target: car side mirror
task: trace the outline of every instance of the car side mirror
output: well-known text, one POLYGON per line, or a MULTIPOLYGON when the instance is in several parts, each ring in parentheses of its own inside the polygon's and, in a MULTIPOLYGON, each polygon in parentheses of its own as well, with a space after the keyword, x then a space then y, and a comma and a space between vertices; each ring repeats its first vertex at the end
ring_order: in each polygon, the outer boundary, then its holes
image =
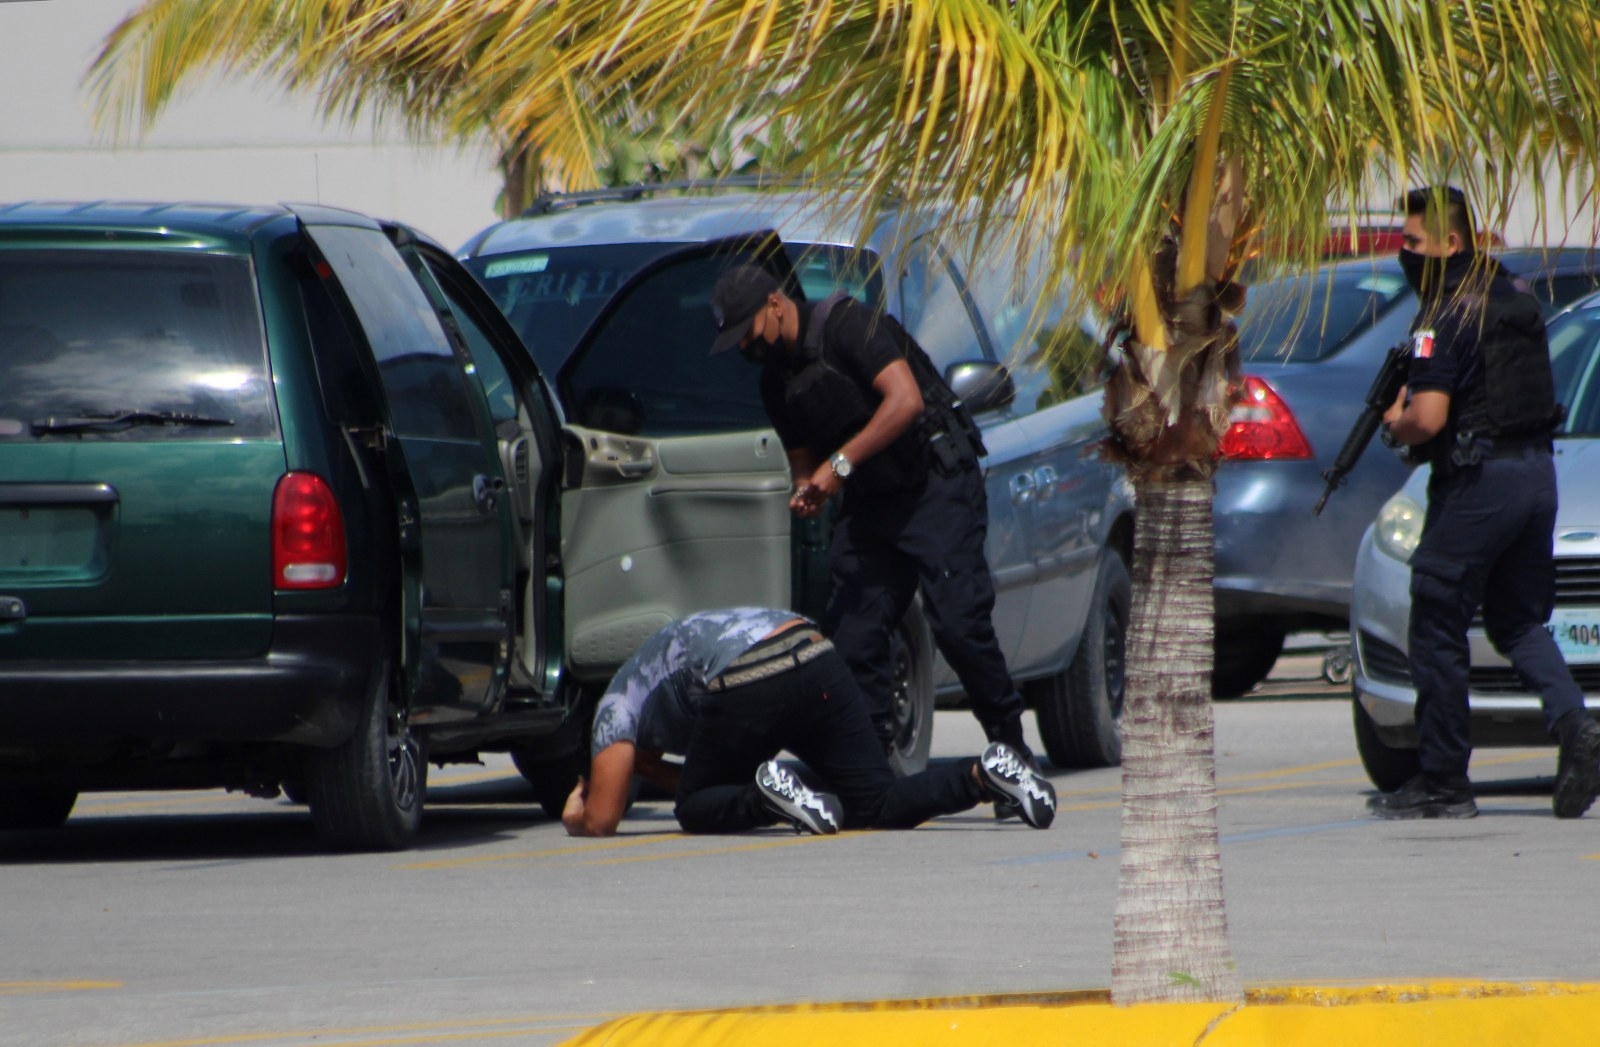
POLYGON ((1006 407, 1015 400, 1016 391, 1014 382, 1006 366, 985 360, 968 360, 952 364, 946 371, 946 381, 956 396, 975 414, 1006 407))

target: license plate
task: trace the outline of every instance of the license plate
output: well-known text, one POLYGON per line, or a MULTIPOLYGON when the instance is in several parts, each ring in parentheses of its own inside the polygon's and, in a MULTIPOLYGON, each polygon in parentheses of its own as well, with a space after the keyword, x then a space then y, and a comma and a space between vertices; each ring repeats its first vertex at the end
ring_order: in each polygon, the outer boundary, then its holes
POLYGON ((1570 664, 1585 664, 1600 663, 1600 608, 1557 608, 1547 626, 1555 639, 1564 659, 1570 664))

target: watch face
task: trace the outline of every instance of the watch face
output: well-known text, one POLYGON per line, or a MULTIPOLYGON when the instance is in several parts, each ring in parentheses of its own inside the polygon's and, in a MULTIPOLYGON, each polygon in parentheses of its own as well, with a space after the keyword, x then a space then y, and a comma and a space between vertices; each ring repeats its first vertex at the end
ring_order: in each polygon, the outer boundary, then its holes
POLYGON ((835 474, 841 479, 847 478, 851 473, 853 467, 849 459, 841 455, 837 455, 832 458, 830 463, 835 474))

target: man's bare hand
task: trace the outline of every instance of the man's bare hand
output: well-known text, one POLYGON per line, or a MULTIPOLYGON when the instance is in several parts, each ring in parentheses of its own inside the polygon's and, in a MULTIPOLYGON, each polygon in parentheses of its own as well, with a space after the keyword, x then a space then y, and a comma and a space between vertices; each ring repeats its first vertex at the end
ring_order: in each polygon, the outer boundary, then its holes
POLYGON ((574 829, 583 827, 587 795, 587 782, 583 776, 579 776, 577 783, 567 798, 562 817, 563 824, 570 835, 583 835, 583 833, 574 829))

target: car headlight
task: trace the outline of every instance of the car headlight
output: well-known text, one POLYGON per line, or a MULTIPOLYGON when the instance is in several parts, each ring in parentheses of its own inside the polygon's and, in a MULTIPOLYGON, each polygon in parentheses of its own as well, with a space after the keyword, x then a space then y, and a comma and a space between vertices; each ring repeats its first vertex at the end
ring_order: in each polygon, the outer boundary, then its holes
POLYGON ((1419 543, 1424 521, 1424 508, 1412 498, 1403 493, 1398 493, 1389 499, 1379 510, 1374 527, 1374 538, 1377 548, 1389 556, 1402 562, 1406 562, 1419 543))

